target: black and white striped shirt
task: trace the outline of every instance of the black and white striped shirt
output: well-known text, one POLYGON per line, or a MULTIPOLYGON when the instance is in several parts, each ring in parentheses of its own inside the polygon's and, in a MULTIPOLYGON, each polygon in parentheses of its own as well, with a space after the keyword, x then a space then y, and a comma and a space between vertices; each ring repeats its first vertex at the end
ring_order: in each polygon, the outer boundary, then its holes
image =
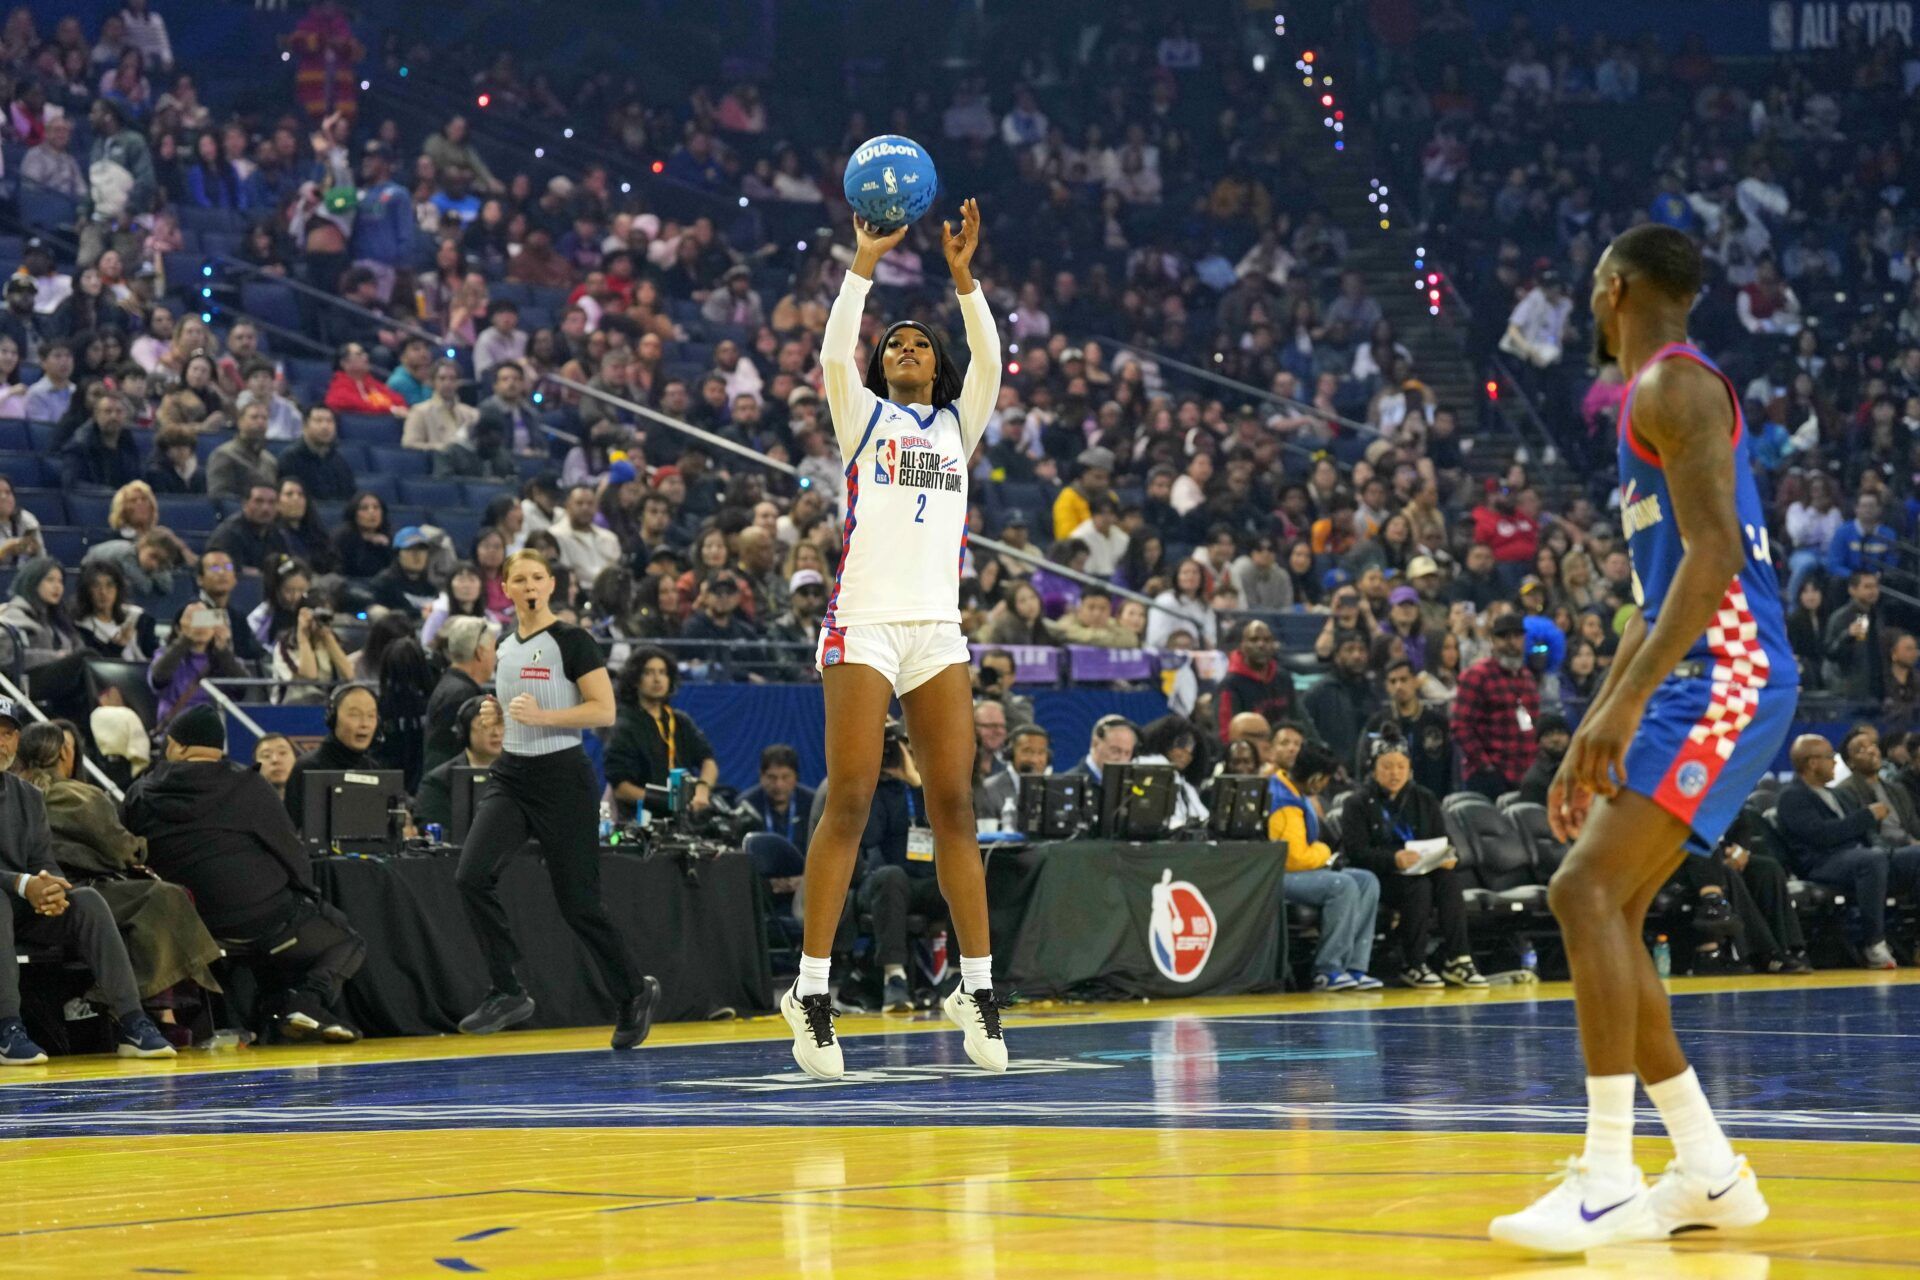
MULTIPOLYGON (((504 711, 518 694, 529 693, 544 710, 562 710, 580 705, 583 700, 577 681, 607 665, 598 644, 583 628, 558 621, 523 639, 514 624, 507 624, 497 645, 496 696, 504 711)), ((582 745, 580 729, 528 725, 507 715, 504 748, 508 754, 519 756, 545 755, 582 745)))

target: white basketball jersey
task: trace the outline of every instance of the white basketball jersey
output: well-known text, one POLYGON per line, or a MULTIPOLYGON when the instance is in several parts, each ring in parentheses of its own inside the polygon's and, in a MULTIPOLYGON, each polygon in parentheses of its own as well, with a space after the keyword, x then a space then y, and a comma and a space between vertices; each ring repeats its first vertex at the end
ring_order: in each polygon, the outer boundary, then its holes
POLYGON ((842 562, 822 625, 829 628, 901 622, 957 622, 961 566, 967 551, 968 462, 999 396, 1000 346, 982 288, 958 297, 970 353, 960 398, 940 409, 879 399, 861 383, 854 347, 869 282, 849 271, 833 307, 822 343, 823 382, 846 469, 842 562))

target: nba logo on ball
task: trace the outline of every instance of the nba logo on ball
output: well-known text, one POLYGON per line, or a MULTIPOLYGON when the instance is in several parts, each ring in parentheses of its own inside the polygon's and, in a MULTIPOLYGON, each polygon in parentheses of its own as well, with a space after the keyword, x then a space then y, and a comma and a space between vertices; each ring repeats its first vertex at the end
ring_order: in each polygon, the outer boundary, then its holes
POLYGON ((1676 787, 1683 796, 1690 799, 1699 795, 1708 784, 1708 772, 1704 764, 1698 761, 1690 761, 1682 766, 1676 775, 1676 787))
POLYGON ((844 174, 843 191, 848 204, 861 219, 888 232, 911 223, 927 212, 937 195, 938 181, 932 159, 916 141, 897 135, 880 135, 862 144, 851 154, 844 174))
POLYGON ((1149 947, 1155 966, 1166 978, 1179 983, 1190 983, 1199 977, 1212 951, 1217 934, 1216 918, 1203 894, 1189 882, 1173 880, 1171 870, 1166 868, 1159 883, 1153 887, 1149 927, 1149 947))

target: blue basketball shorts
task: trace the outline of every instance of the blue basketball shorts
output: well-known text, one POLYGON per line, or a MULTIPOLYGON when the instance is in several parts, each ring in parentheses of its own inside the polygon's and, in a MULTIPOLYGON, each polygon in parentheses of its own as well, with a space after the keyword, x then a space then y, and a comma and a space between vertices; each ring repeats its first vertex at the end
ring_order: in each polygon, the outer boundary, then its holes
POLYGON ((1710 855, 1786 742, 1800 693, 1797 683, 1755 686, 1676 676, 1663 683, 1649 700, 1637 734, 1626 755, 1626 785, 1690 825, 1687 851, 1700 856, 1710 855))

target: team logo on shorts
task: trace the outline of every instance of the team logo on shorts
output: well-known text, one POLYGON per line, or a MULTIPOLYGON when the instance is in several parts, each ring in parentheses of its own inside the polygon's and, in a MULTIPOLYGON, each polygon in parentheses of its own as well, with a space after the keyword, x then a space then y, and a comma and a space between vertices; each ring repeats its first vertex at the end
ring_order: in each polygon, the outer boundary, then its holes
POLYGON ((1707 787, 1709 780, 1708 771, 1705 765, 1698 761, 1689 761, 1680 768, 1676 776, 1676 786, 1681 795, 1690 799, 1698 796, 1707 787))
POLYGON ((837 665, 844 660, 844 635, 829 631, 823 639, 821 662, 822 667, 837 665))
POLYGON ((1217 920, 1203 894, 1189 882, 1173 880, 1171 870, 1166 868, 1159 883, 1153 887, 1149 927, 1149 948, 1156 967, 1166 978, 1179 983, 1192 982, 1200 976, 1213 948, 1217 933, 1217 920))

